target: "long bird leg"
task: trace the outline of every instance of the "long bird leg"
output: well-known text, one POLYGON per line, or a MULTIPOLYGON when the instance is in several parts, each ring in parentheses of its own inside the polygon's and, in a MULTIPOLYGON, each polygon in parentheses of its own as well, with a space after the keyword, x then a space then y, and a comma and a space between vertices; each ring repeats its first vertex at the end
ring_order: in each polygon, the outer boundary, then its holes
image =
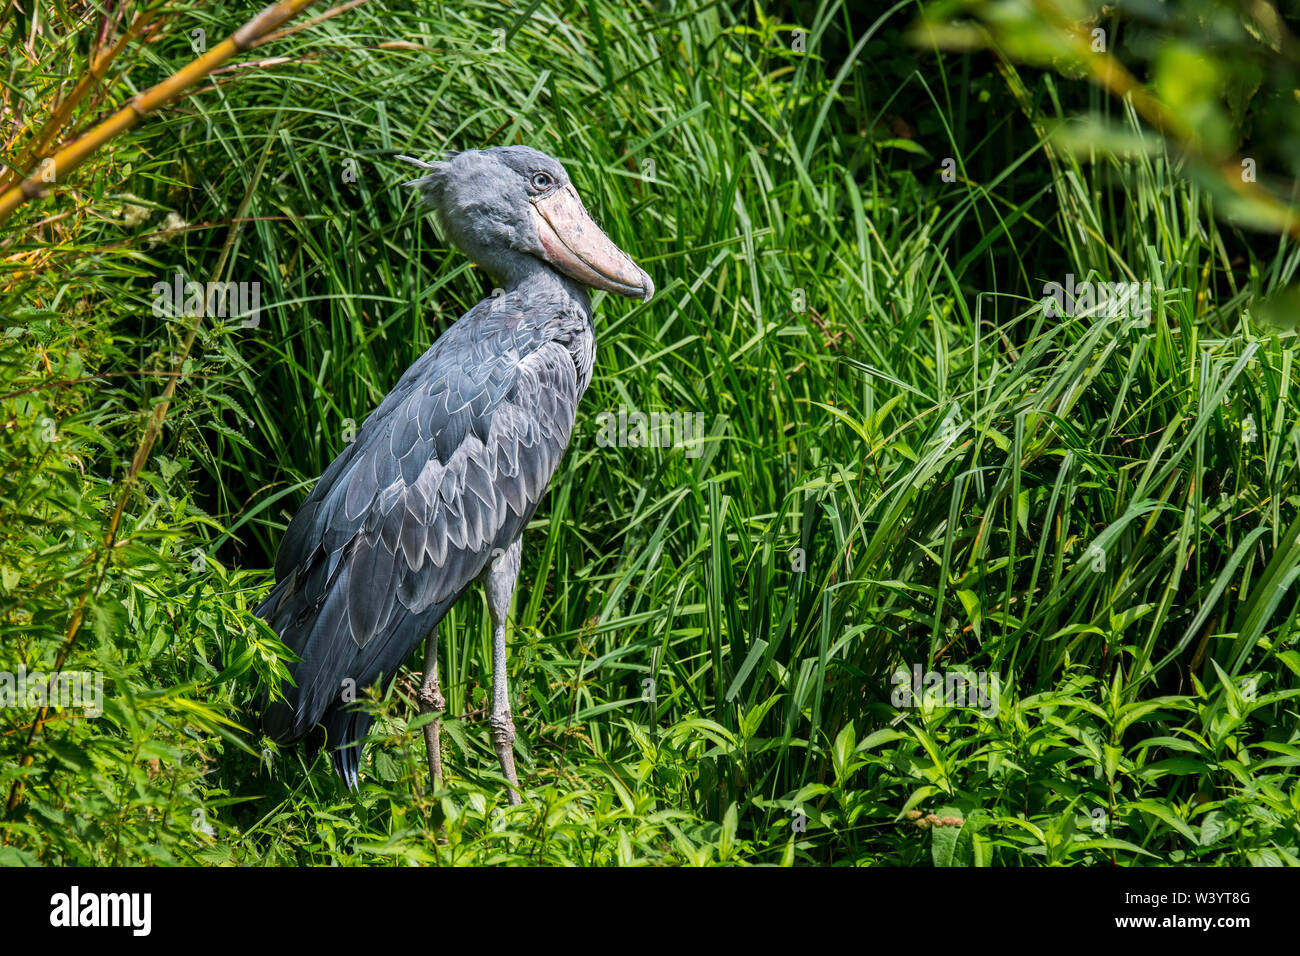
POLYGON ((510 804, 517 806, 521 801, 514 761, 513 746, 515 731, 509 704, 509 692, 506 659, 506 623, 520 565, 521 541, 517 538, 511 546, 490 565, 485 584, 493 631, 493 696, 490 723, 492 740, 504 775, 510 787, 508 796, 510 804))
POLYGON ((446 709, 446 702, 441 691, 438 669, 438 627, 436 624, 428 636, 427 640, 423 679, 418 698, 421 714, 436 714, 423 728, 429 765, 432 791, 436 791, 441 787, 442 770, 440 735, 440 714, 446 709))

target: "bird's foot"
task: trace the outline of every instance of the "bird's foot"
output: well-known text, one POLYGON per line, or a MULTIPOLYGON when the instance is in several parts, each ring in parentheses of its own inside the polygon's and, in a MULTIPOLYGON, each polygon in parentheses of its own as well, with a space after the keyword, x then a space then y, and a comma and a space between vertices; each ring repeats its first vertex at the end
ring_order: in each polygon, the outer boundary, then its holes
POLYGON ((513 744, 515 737, 515 730, 511 713, 508 710, 492 714, 489 719, 492 739, 503 773, 509 785, 508 798, 511 805, 518 805, 521 801, 514 761, 513 744))

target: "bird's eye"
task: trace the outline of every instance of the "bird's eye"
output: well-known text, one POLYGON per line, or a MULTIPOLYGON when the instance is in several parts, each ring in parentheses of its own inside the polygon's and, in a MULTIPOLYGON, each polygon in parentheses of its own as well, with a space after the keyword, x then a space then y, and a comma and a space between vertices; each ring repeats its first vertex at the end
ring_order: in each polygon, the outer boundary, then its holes
POLYGON ((536 190, 543 190, 549 188, 552 184, 552 180, 550 176, 543 172, 539 172, 532 174, 531 183, 536 190))

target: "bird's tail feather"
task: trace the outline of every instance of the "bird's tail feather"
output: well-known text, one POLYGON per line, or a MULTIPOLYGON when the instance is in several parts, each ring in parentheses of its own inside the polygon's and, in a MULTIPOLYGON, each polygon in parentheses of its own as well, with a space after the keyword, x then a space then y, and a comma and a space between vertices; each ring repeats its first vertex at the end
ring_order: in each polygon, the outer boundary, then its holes
POLYGON ((407 657, 431 631, 464 590, 417 614, 404 611, 388 623, 384 640, 374 640, 363 649, 344 656, 329 653, 332 648, 352 649, 350 643, 320 630, 329 626, 343 628, 347 616, 331 610, 331 600, 319 609, 310 608, 292 578, 287 583, 281 582, 255 612, 273 627, 287 647, 302 658, 289 668, 295 682, 282 685, 283 699, 271 703, 264 692, 259 704, 263 732, 278 743, 292 743, 305 738, 313 751, 321 745, 311 730, 323 724, 335 767, 350 789, 357 790, 362 746, 373 718, 338 697, 342 675, 350 675, 354 690, 378 682, 388 686, 407 657))
POLYGON ((359 787, 359 768, 363 742, 367 735, 371 719, 369 714, 356 710, 347 711, 340 709, 328 715, 326 722, 327 736, 333 749, 332 756, 335 769, 351 791, 357 791, 359 787))

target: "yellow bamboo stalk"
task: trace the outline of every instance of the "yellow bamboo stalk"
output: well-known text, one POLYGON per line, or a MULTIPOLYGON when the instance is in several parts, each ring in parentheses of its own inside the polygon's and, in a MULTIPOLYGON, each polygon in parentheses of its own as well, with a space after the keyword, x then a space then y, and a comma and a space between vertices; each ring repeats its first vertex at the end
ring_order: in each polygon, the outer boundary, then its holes
POLYGON ((319 15, 304 22, 264 36, 253 43, 254 47, 277 41, 291 35, 310 28, 349 11, 366 2, 366 0, 346 0, 348 1, 325 11, 319 15))
MULTIPOLYGON (((126 504, 160 434, 186 360, 191 352, 203 319, 213 304, 209 301, 190 326, 168 373, 168 381, 158 401, 154 404, 147 427, 118 491, 118 498, 105 535, 102 553, 96 557, 86 589, 82 593, 74 610, 54 665, 53 673, 60 673, 83 625, 87 602, 99 594, 111 565, 126 504)), ((224 272, 237 238, 243 227, 256 185, 260 181, 270 150, 262 154, 243 198, 232 220, 212 275, 217 282, 224 272)), ((24 769, 34 763, 34 743, 41 730, 49 721, 50 706, 48 702, 40 708, 36 720, 29 726, 25 752, 18 765, 24 769)), ((12 812, 22 799, 25 784, 20 778, 12 783, 5 809, 12 812)), ((0 844, 7 838, 7 833, 1 833, 0 844)))
MULTIPOLYGON (((316 0, 282 0, 266 8, 224 40, 165 80, 132 98, 126 106, 78 139, 66 145, 51 158, 56 181, 62 181, 103 145, 189 89, 232 57, 251 48, 258 40, 276 29, 312 4, 316 0)), ((52 183, 42 179, 43 160, 28 177, 0 195, 0 225, 4 224, 16 209, 29 200, 46 195, 52 183)))
POLYGON ((1109 52, 1094 54, 1076 24, 1066 18, 1054 4, 1039 2, 1038 8, 1046 20, 1071 39, 1076 55, 1100 87, 1121 101, 1130 100, 1139 115, 1168 140, 1175 141, 1183 151, 1206 167, 1215 169, 1224 185, 1246 200, 1257 203, 1279 218, 1281 231, 1300 238, 1300 218, 1293 207, 1259 184, 1245 181, 1241 176, 1241 158, 1235 154, 1215 160, 1197 145, 1194 132, 1179 116, 1153 95, 1109 52))
MULTIPOLYGON (((54 112, 41 129, 20 162, 15 164, 19 170, 29 168, 33 161, 44 153, 51 143, 68 123, 74 110, 85 96, 102 78, 108 68, 129 42, 141 34, 155 16, 156 10, 136 14, 128 28, 109 49, 101 52, 67 98, 58 104, 54 112)), ((16 170, 6 170, 0 177, 0 189, 9 188, 16 170)))
MULTIPOLYGON (((310 5, 315 0, 286 0, 268 7, 216 47, 195 60, 168 79, 137 96, 125 108, 55 155, 55 170, 71 171, 97 148, 189 88, 237 53, 248 49, 257 38, 272 31, 310 5)), ((100 590, 111 562, 126 500, 157 439, 174 393, 185 357, 190 353, 202 318, 189 329, 159 402, 154 405, 145 434, 136 450, 106 532, 102 560, 96 562, 88 589, 83 592, 72 615, 55 664, 55 672, 60 671, 80 632, 88 599, 100 590)), ((32 195, 39 195, 47 184, 39 181, 33 186, 34 175, 0 196, 0 224, 32 195)), ((220 276, 243 222, 253 190, 267 159, 265 153, 228 233, 214 275, 220 276)), ((27 749, 18 766, 29 767, 34 761, 32 745, 49 716, 49 705, 42 707, 27 736, 27 749)), ((23 781, 14 780, 5 807, 11 813, 22 799, 23 781)))

